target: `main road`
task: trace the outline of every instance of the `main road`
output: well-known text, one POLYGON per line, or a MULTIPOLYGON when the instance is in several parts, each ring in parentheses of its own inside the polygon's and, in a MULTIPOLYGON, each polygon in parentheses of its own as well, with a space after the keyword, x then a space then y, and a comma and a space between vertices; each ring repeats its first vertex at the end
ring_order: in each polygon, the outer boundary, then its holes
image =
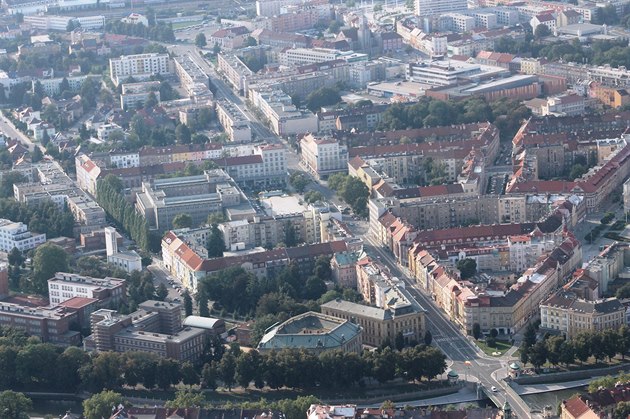
MULTIPOLYGON (((505 375, 506 362, 488 357, 473 343, 460 330, 433 301, 419 289, 405 268, 398 265, 392 254, 379 245, 369 234, 363 235, 366 250, 377 257, 395 275, 404 280, 411 295, 426 311, 426 318, 435 343, 452 362, 451 368, 471 381, 479 383, 491 397, 495 403, 508 402, 518 418, 533 418, 538 416, 531 412, 523 400, 513 392, 505 390, 506 383, 500 377, 505 375), (490 391, 493 387, 497 389, 496 393, 490 391)), ((180 55, 189 55, 211 78, 219 96, 233 103, 249 122, 258 139, 276 142, 280 140, 259 122, 254 114, 248 110, 241 98, 237 96, 210 64, 199 53, 199 49, 192 45, 179 45, 170 47, 171 52, 180 55)), ((318 190, 329 198, 333 193, 327 187, 316 182, 313 189, 318 190)), ((288 153, 296 160, 295 153, 289 146, 288 153)), ((295 161, 295 170, 302 170, 295 161)))
POLYGON ((369 253, 376 256, 380 262, 390 269, 392 274, 405 281, 407 289, 412 296, 426 311, 425 317, 433 337, 433 340, 452 362, 451 368, 457 372, 460 376, 464 375, 468 380, 477 382, 485 388, 494 401, 507 401, 518 418, 534 418, 538 416, 532 412, 521 398, 509 391, 505 391, 506 382, 499 377, 505 376, 507 362, 486 356, 479 348, 464 335, 457 325, 453 323, 435 303, 432 299, 419 289, 406 269, 398 264, 392 255, 375 241, 369 233, 363 237, 365 241, 364 246, 369 253), (491 390, 494 386, 498 390, 496 395, 491 390))

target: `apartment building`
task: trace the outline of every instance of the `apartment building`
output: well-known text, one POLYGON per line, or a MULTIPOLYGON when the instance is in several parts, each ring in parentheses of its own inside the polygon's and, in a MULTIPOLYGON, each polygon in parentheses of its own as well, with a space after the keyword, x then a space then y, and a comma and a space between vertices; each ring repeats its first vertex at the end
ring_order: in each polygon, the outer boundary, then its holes
POLYGON ((110 304, 117 304, 126 299, 126 280, 117 278, 105 277, 107 278, 94 278, 71 273, 57 272, 54 277, 48 280, 48 287, 49 297, 51 304, 56 305, 75 297, 88 298, 92 298, 98 300, 100 306, 106 306, 110 304))
POLYGON ((629 103, 630 103, 630 93, 627 89, 603 86, 596 82, 591 82, 589 85, 589 96, 593 97, 605 105, 614 108, 618 108, 623 107, 629 103))
POLYGON ((0 251, 8 253, 14 248, 16 248, 22 252, 24 252, 33 249, 42 244, 46 241, 46 235, 44 234, 31 233, 26 225, 21 222, 15 222, 5 219, 0 219, 0 251))
POLYGON ((574 294, 562 289, 540 304, 540 310, 541 328, 552 333, 560 333, 567 339, 572 339, 581 332, 601 332, 608 329, 615 330, 625 324, 626 307, 616 298, 608 298, 594 301, 590 301, 579 298, 574 294))
POLYGON ((315 176, 319 178, 325 178, 331 174, 338 172, 344 172, 347 170, 348 158, 348 151, 347 146, 341 144, 338 140, 331 138, 317 138, 311 134, 307 134, 300 140, 301 155, 301 159, 309 171, 315 176))
POLYGON ((249 122, 235 106, 235 105, 227 101, 219 101, 216 105, 217 118, 231 141, 242 142, 252 142, 252 134, 249 122))
POLYGON ((338 350, 348 353, 360 353, 362 349, 362 332, 361 327, 347 320, 314 312, 308 312, 291 318, 269 330, 262 338, 257 348, 259 352, 292 348, 305 350, 317 355, 330 350, 338 350))
POLYGON ((124 55, 117 58, 112 58, 109 60, 110 72, 110 76, 112 80, 116 85, 121 81, 130 76, 166 74, 171 74, 171 69, 170 58, 168 54, 149 53, 151 54, 124 55))
POLYGON ((232 54, 223 54, 219 53, 217 56, 217 65, 220 72, 226 77, 228 81, 239 94, 243 94, 247 90, 246 79, 254 74, 238 57, 232 54))
POLYGON ((197 284, 199 280, 207 275, 232 266, 240 266, 249 271, 259 278, 266 278, 277 273, 291 262, 297 263, 304 275, 308 276, 313 268, 315 260, 322 255, 331 256, 338 252, 347 251, 347 245, 345 241, 341 240, 330 242, 306 245, 290 248, 284 248, 238 256, 234 256, 212 259, 204 259, 187 243, 172 231, 166 234, 162 241, 162 253, 165 267, 170 273, 181 281, 183 285, 193 292, 197 289, 197 284))
POLYGON ((470 63, 461 61, 449 60, 443 60, 437 61, 423 61, 409 64, 406 69, 406 79, 429 86, 448 86, 455 85, 463 81, 478 81, 504 77, 509 75, 509 71, 504 68, 470 63))
POLYGON ((83 75, 81 76, 73 76, 50 78, 42 78, 31 81, 33 90, 38 82, 43 91, 49 96, 58 96, 61 92, 61 86, 65 79, 66 80, 71 92, 79 92, 82 85, 88 78, 96 79, 101 77, 83 75))
POLYGON ((175 67, 175 71, 183 87, 191 98, 205 98, 209 100, 213 100, 213 95, 209 88, 209 77, 203 70, 188 54, 184 56, 177 57, 174 59, 175 67))
POLYGON ((272 130, 275 134, 283 137, 311 132, 317 132, 318 128, 318 123, 317 116, 309 111, 301 110, 294 105, 290 96, 279 90, 273 91, 268 90, 266 91, 258 90, 252 92, 251 99, 255 107, 258 108, 269 122, 272 130))
POLYGON ((105 17, 101 15, 75 17, 69 16, 47 15, 31 15, 29 16, 24 16, 24 23, 29 25, 34 29, 38 29, 46 31, 61 31, 66 32, 70 23, 77 23, 82 29, 89 30, 94 30, 103 28, 105 25, 105 17))
POLYGON ((150 82, 126 83, 122 83, 122 91, 120 97, 120 104, 122 109, 136 109, 144 105, 144 104, 151 94, 153 94, 157 100, 159 105, 160 99, 160 94, 159 89, 161 82, 159 81, 148 81, 150 82))
POLYGON ((368 62, 368 55, 363 53, 359 53, 351 51, 341 51, 332 49, 320 48, 293 48, 287 50, 282 53, 279 60, 280 64, 288 66, 295 66, 307 64, 311 64, 337 60, 343 60, 349 63, 368 62))

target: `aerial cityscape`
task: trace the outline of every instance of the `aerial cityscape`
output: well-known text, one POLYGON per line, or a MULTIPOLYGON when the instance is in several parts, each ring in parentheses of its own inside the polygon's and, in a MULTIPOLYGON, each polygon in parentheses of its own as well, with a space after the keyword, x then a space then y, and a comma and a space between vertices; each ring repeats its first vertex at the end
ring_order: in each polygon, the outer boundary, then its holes
POLYGON ((630 419, 630 0, 2 0, 0 21, 0 419, 422 419, 630 419))

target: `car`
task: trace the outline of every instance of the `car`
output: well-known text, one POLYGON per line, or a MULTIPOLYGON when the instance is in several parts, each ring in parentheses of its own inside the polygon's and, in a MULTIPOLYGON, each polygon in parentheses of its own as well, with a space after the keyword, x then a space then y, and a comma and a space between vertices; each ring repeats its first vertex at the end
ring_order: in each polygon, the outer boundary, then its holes
POLYGON ((492 392, 496 392, 499 390, 494 386, 492 386, 491 389, 492 392))

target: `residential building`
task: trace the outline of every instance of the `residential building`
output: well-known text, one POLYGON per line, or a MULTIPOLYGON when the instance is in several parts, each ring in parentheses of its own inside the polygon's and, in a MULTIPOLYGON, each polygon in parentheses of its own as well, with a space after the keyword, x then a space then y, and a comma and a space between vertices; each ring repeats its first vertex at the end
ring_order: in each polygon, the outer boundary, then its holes
POLYGON ((22 252, 26 252, 46 242, 46 234, 31 233, 26 225, 21 222, 15 222, 5 219, 0 219, 0 251, 8 253, 14 248, 16 248, 22 252))
POLYGON ((311 134, 307 134, 300 140, 301 155, 301 159, 309 171, 315 176, 319 178, 325 178, 334 173, 339 172, 344 172, 347 170, 348 158, 348 151, 347 146, 343 145, 337 140, 329 137, 317 138, 311 134))
POLYGON ((535 16, 531 18, 530 22, 529 22, 533 30, 535 33, 537 28, 540 24, 546 26, 551 34, 555 33, 556 27, 556 20, 555 16, 551 13, 544 13, 535 16))
POLYGON ((612 416, 615 409, 620 403, 626 403, 630 402, 630 384, 626 383, 619 383, 612 388, 599 389, 595 392, 582 395, 576 395, 567 400, 563 400, 560 405, 561 410, 560 419, 598 419, 612 416))
POLYGON ((252 134, 249 122, 235 106, 231 102, 225 101, 219 101, 216 105, 217 118, 231 141, 242 142, 252 142, 252 134))
POLYGON ((610 298, 601 300, 589 301, 578 297, 574 294, 562 289, 548 299, 542 302, 540 306, 541 326, 542 330, 547 330, 551 333, 558 333, 570 339, 583 332, 601 332, 608 329, 616 330, 625 324, 625 316, 626 310, 623 304, 616 298, 610 298))
POLYGON ((630 92, 624 88, 607 87, 595 82, 591 82, 589 85, 589 96, 593 97, 605 105, 615 108, 620 108, 630 103, 630 92))
POLYGON ((120 104, 122 109, 136 109, 143 106, 152 93, 159 104, 160 102, 160 94, 159 89, 161 82, 159 81, 148 81, 150 82, 126 83, 122 83, 122 91, 120 97, 120 104))
POLYGON ((168 54, 148 53, 150 54, 125 55, 115 58, 109 59, 110 71, 110 76, 112 80, 116 85, 125 79, 130 76, 147 75, 163 75, 171 73, 171 69, 170 58, 168 54))
POLYGON ((81 28, 87 30, 94 30, 103 28, 105 24, 105 17, 101 15, 95 16, 84 16, 78 17, 50 15, 30 15, 28 16, 24 16, 24 23, 29 25, 34 29, 38 29, 46 31, 61 31, 65 32, 68 30, 69 24, 80 25, 81 28))
POLYGON ((112 304, 117 304, 122 301, 126 300, 126 280, 117 278, 105 277, 107 278, 94 278, 71 273, 57 272, 54 277, 48 280, 48 291, 51 304, 56 305, 75 297, 88 298, 92 298, 98 300, 99 306, 103 307, 112 304))
POLYGON ((281 91, 266 91, 258 90, 252 92, 251 100, 256 108, 258 108, 269 122, 272 130, 275 134, 283 137, 311 132, 316 132, 318 128, 318 123, 317 116, 310 111, 298 109, 292 102, 292 98, 288 95, 281 91))
POLYGON ((362 331, 361 327, 347 320, 342 320, 338 318, 314 312, 309 312, 295 316, 272 328, 265 334, 258 345, 257 349, 262 352, 292 348, 305 350, 312 353, 317 354, 330 350, 339 350, 352 353, 360 353, 362 349, 362 331))
POLYGON ((385 309, 339 300, 333 300, 321 306, 322 314, 328 315, 349 321, 360 326, 362 330, 362 339, 364 344, 377 347, 386 342, 394 341, 399 333, 409 342, 421 342, 426 329, 424 311, 414 309, 410 306, 403 308, 389 308, 385 309))
POLYGON ((337 253, 331 258, 331 267, 333 279, 341 286, 345 288, 356 288, 357 284, 356 266, 359 256, 356 252, 343 252, 337 253))

